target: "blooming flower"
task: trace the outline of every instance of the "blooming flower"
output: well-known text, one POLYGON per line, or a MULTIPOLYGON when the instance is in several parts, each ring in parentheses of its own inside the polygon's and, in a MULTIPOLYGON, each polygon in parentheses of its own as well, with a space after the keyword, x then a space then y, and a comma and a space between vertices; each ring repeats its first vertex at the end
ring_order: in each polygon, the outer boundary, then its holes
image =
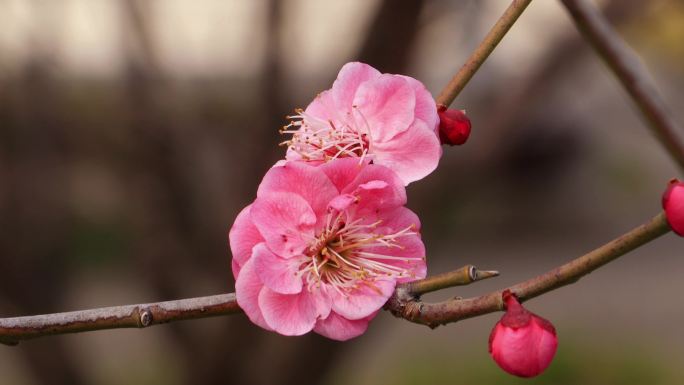
POLYGON ((291 139, 283 143, 288 147, 286 160, 326 161, 343 157, 354 157, 366 159, 389 168, 398 174, 405 184, 421 179, 433 171, 436 167, 442 152, 438 136, 439 120, 434 100, 423 84, 415 79, 403 75, 382 74, 372 67, 363 63, 353 62, 343 66, 331 89, 322 92, 303 110, 296 110, 296 115, 287 117, 293 120, 280 132, 292 134, 291 139))
POLYGON ((495 326, 491 333, 489 341, 489 350, 492 357, 501 368, 511 374, 522 377, 532 377, 538 375, 546 369, 554 357, 558 345, 555 329, 550 322, 526 310, 508 290, 504 294, 504 300, 506 304, 506 313, 495 326))
POLYGON ((389 168, 351 158, 344 158, 316 166, 306 162, 287 162, 277 165, 268 171, 259 187, 256 200, 239 214, 229 233, 233 271, 236 278, 236 293, 238 304, 256 325, 286 335, 299 335, 312 331, 336 340, 345 340, 362 334, 370 321, 391 295, 397 283, 425 277, 425 250, 419 234, 420 223, 416 215, 404 206, 406 198, 403 182, 389 168))
POLYGON ((684 183, 676 179, 672 179, 669 184, 668 187, 664 193, 662 199, 662 205, 665 212, 668 223, 674 232, 680 236, 684 236, 684 183))

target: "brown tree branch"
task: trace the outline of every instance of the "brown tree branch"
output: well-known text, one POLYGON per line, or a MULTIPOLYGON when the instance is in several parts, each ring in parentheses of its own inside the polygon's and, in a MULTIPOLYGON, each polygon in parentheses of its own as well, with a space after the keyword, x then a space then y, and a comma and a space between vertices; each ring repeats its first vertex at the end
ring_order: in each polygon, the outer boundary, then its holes
POLYGON ((593 47, 616 76, 627 91, 642 114, 655 135, 677 163, 684 171, 684 142, 678 137, 677 132, 683 132, 666 107, 650 77, 639 58, 612 27, 598 9, 585 0, 562 0, 578 28, 585 38, 593 47))
POLYGON ((119 328, 143 328, 148 326, 182 320, 210 317, 237 313, 242 311, 237 304, 234 293, 154 303, 118 306, 69 312, 31 316, 0 319, 0 343, 11 345, 16 345, 19 341, 44 336, 119 328))
POLYGON ((484 62, 493 51, 532 0, 513 0, 502 16, 498 20, 480 44, 465 63, 444 88, 436 99, 437 104, 441 104, 449 106, 470 80, 484 62))
MULTIPOLYGON (((234 293, 146 304, 120 306, 61 313, 0 319, 0 343, 15 345, 20 341, 44 336, 118 328, 141 328, 157 324, 189 319, 204 318, 241 312, 234 293)), ((432 327, 492 312, 503 309, 501 290, 476 298, 450 300, 438 303, 423 303, 420 299, 421 294, 448 287, 467 284, 498 275, 496 271, 480 271, 470 264, 458 270, 399 285, 385 307, 396 316, 432 327)), ((663 212, 645 224, 602 246, 589 253, 539 276, 507 288, 521 300, 526 300, 577 281, 582 276, 642 245, 649 242, 670 231, 663 212)))
POLYGON ((417 323, 424 324, 433 328, 440 325, 497 311, 503 310, 502 294, 504 290, 509 290, 517 296, 521 301, 530 299, 550 291, 575 282, 592 271, 641 246, 667 233, 670 229, 664 213, 661 213, 646 223, 594 250, 578 258, 538 276, 504 289, 493 292, 479 297, 464 299, 453 299, 437 303, 425 303, 421 301, 418 293, 411 292, 411 284, 402 285, 396 289, 394 295, 384 307, 396 316, 417 323))

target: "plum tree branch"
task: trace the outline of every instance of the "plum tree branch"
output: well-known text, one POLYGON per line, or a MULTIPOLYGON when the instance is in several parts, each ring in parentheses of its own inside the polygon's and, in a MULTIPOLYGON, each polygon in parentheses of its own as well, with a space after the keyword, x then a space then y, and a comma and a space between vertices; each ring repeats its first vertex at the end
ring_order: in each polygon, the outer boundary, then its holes
MULTIPOLYGON (((120 328, 140 328, 168 322, 233 314, 241 312, 234 293, 155 303, 119 306, 51 314, 0 319, 0 343, 15 345, 20 341, 44 336, 120 328)), ((499 272, 479 270, 470 264, 454 271, 399 285, 385 307, 395 315, 413 322, 427 325, 432 327, 496 311, 503 308, 501 296, 503 289, 480 297, 464 299, 454 299, 438 303, 425 303, 420 300, 421 294, 453 286, 462 285, 497 276, 499 272)), ((521 300, 529 299, 574 282, 597 268, 670 231, 665 215, 661 213, 645 224, 602 246, 589 253, 539 276, 507 288, 521 300)))
POLYGON ((69 312, 0 319, 0 344, 15 345, 20 341, 44 336, 100 330, 119 328, 143 328, 148 326, 182 320, 211 317, 242 312, 237 303, 234 293, 153 303, 109 307, 69 312))
POLYGON ((512 286, 479 297, 463 299, 453 299, 437 303, 426 303, 421 301, 420 293, 411 291, 411 283, 398 287, 393 296, 384 307, 396 316, 416 323, 423 324, 434 328, 440 325, 497 311, 503 310, 502 292, 509 290, 518 297, 521 301, 530 299, 574 282, 596 269, 637 248, 665 234, 671 230, 664 214, 662 212, 646 223, 578 258, 538 276, 512 286))
POLYGON ((684 171, 684 143, 676 133, 682 130, 670 113, 660 96, 647 71, 637 56, 610 25, 598 9, 585 0, 562 0, 577 27, 584 37, 593 47, 622 84, 631 97, 655 135, 680 167, 684 171))
POLYGON ((483 40, 460 69, 443 89, 436 99, 437 104, 449 106, 463 89, 480 67, 493 51, 532 0, 513 0, 504 13, 497 21, 483 40))

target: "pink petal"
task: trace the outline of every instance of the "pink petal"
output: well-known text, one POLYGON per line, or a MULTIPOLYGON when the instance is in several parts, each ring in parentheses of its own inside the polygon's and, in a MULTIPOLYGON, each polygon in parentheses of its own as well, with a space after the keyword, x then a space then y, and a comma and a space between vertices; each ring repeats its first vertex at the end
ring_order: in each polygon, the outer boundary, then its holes
POLYGON ((374 162, 392 169, 403 180, 405 184, 421 179, 429 174, 437 167, 442 151, 438 137, 421 120, 416 120, 410 129, 394 137, 392 140, 385 143, 375 143, 375 147, 373 148, 374 162))
POLYGON ((415 110, 415 118, 421 120, 437 134, 439 129, 439 124, 440 120, 438 114, 435 101, 430 93, 421 82, 408 76, 398 75, 403 77, 411 86, 414 89, 416 101, 415 110))
POLYGON ((339 194, 337 189, 323 171, 316 167, 305 162, 288 162, 280 167, 274 167, 267 172, 258 188, 257 197, 274 192, 288 192, 296 194, 305 199, 314 211, 317 217, 323 216, 330 200, 339 194))
POLYGON ((327 162, 319 166, 319 167, 328 177, 338 190, 341 193, 357 176, 364 168, 367 164, 367 162, 360 163, 358 158, 339 158, 332 162, 327 162))
POLYGON ((380 261, 389 265, 400 267, 406 271, 406 276, 401 278, 397 278, 397 283, 409 282, 426 277, 427 267, 425 258, 426 254, 424 245, 419 235, 408 235, 398 238, 398 242, 401 247, 390 247, 382 246, 367 248, 362 251, 366 252, 400 258, 406 258, 405 260, 397 259, 376 258, 380 261))
POLYGON ((328 292, 327 288, 323 285, 312 288, 310 291, 312 297, 315 303, 316 309, 317 314, 319 319, 323 319, 328 317, 332 310, 332 299, 328 292))
POLYGON ((396 283, 392 280, 376 280, 368 282, 359 282, 360 286, 356 289, 345 295, 342 294, 333 289, 329 290, 333 298, 332 305, 332 310, 342 316, 350 320, 357 320, 368 316, 382 307, 393 293, 396 283))
POLYGON ((360 86, 353 103, 358 108, 358 112, 353 112, 353 117, 356 121, 357 126, 363 127, 367 126, 370 131, 373 145, 377 142, 384 142, 407 130, 414 120, 415 98, 415 92, 409 83, 402 77, 393 75, 384 74, 377 78, 364 83, 360 86))
POLYGON ((229 232, 228 237, 233 260, 237 262, 238 266, 242 266, 251 257, 252 249, 256 244, 265 241, 254 225, 250 217, 250 212, 251 204, 242 210, 238 215, 234 223, 229 232))
POLYGON ((302 335, 312 330, 318 316, 316 303, 313 297, 305 290, 298 294, 279 294, 264 286, 259 295, 259 306, 266 322, 272 329, 281 334, 286 335, 302 335))
POLYGON ((377 218, 383 221, 377 231, 387 235, 404 229, 410 226, 412 226, 415 232, 419 232, 421 228, 421 223, 417 215, 409 209, 403 206, 389 210, 381 211, 377 217, 377 218))
POLYGON ((256 273, 254 266, 253 259, 249 259, 242 267, 237 278, 235 286, 236 288, 236 297, 238 304, 252 322, 261 327, 268 330, 273 330, 266 322, 260 309, 258 302, 259 294, 263 286, 256 273))
POLYGON ((396 207, 403 206, 406 202, 406 194, 403 181, 389 168, 373 164, 364 167, 353 181, 348 184, 343 191, 343 193, 354 195, 358 197, 357 214, 362 215, 368 212, 377 212, 381 210, 392 209, 396 207))
POLYGON ((252 205, 250 212, 252 221, 264 238, 270 250, 282 258, 289 258, 302 254, 314 234, 313 230, 316 223, 316 215, 306 200, 297 194, 286 192, 262 193, 252 205))
POLYGON ((233 275, 233 276, 236 280, 241 270, 241 267, 234 258, 231 261, 231 268, 233 275))
POLYGON ((325 121, 331 120, 338 122, 342 117, 343 119, 345 115, 340 116, 340 111, 337 110, 332 94, 332 90, 326 90, 317 95, 315 99, 309 104, 305 110, 305 113, 325 121))
POLYGON ((356 197, 352 195, 348 194, 343 194, 336 197, 329 202, 329 207, 338 211, 342 211, 348 208, 352 204, 356 201, 356 197))
POLYGON ((384 181, 378 180, 372 180, 372 181, 359 185, 359 188, 365 190, 379 190, 388 187, 388 183, 384 181))
POLYGON ((286 259, 278 257, 269 250, 264 243, 262 243, 254 247, 252 259, 259 278, 266 287, 278 293, 285 294, 295 294, 301 292, 302 288, 302 277, 298 275, 299 267, 303 262, 302 258, 294 258, 286 259))
MULTIPOLYGON (((427 271, 426 261, 425 260, 426 252, 424 244, 421 239, 420 234, 408 235, 398 238, 398 242, 401 247, 376 247, 366 249, 368 252, 399 257, 412 258, 408 261, 390 260, 383 260, 383 262, 400 267, 410 272, 411 276, 398 279, 397 282, 401 283, 419 279, 425 278, 427 271)), ((419 217, 406 207, 399 207, 390 211, 383 211, 379 213, 378 217, 382 222, 376 231, 380 234, 394 234, 410 226, 414 228, 413 232, 419 233, 420 227, 419 217)))
POLYGON ((346 112, 350 111, 357 91, 362 84, 370 80, 375 79, 381 76, 380 72, 366 64, 358 62, 352 62, 344 65, 340 71, 332 87, 332 95, 337 110, 346 112))
POLYGON ((318 320, 313 330, 317 333, 331 339, 341 341, 345 341, 363 334, 367 329, 369 323, 369 319, 365 318, 358 320, 349 320, 335 313, 331 313, 326 319, 318 320))

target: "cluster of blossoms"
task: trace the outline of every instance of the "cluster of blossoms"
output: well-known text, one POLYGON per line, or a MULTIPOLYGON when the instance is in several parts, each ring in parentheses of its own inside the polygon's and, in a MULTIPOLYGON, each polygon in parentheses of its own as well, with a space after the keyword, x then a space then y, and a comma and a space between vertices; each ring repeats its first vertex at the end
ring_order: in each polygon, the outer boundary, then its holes
MULTIPOLYGON (((393 293, 397 284, 426 277, 425 249, 420 236, 420 220, 407 208, 405 186, 426 176, 436 168, 442 153, 441 144, 457 145, 466 142, 470 132, 470 122, 463 112, 437 105, 425 87, 413 78, 382 73, 363 63, 349 63, 342 68, 332 88, 321 93, 303 110, 298 110, 281 132, 288 135, 286 156, 267 172, 258 188, 256 200, 239 213, 229 233, 237 301, 252 322, 265 329, 285 335, 301 335, 312 331, 335 340, 346 340, 364 333, 370 322, 393 293)), ((490 352, 497 363, 506 371, 521 376, 532 376, 540 373, 550 362, 556 348, 555 332, 548 322, 522 308, 513 295, 506 297, 507 313, 495 327, 490 338, 490 352)))
POLYGON ((239 214, 229 234, 238 303, 252 321, 263 328, 287 335, 300 335, 312 331, 336 340, 345 340, 360 335, 394 291, 396 284, 426 277, 425 249, 420 237, 420 222, 417 216, 404 206, 406 202, 405 185, 424 177, 436 168, 441 154, 439 135, 439 118, 435 102, 424 86, 415 79, 399 75, 382 74, 370 66, 360 63, 349 63, 342 68, 331 89, 320 93, 305 110, 298 110, 281 132, 289 135, 286 157, 267 172, 258 189, 256 200, 239 214))

